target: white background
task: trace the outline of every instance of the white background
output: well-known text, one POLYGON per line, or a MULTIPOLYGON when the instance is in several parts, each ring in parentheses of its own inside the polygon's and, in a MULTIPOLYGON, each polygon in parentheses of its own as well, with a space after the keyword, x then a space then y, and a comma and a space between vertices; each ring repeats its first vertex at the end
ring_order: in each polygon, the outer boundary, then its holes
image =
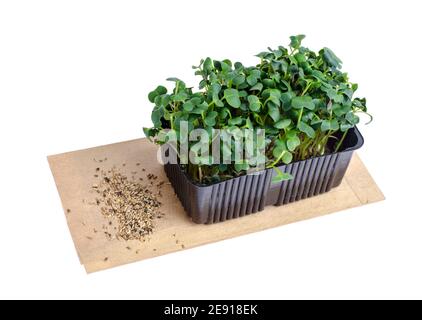
POLYGON ((0 298, 259 298, 422 298, 422 229, 420 153, 421 143, 421 24, 419 1, 185 1, 0 1, 0 258, 0 298), (252 56, 268 46, 287 45, 289 35, 306 33, 305 45, 315 50, 327 45, 342 59, 352 81, 360 83, 359 95, 367 97, 369 110, 376 120, 369 126, 359 125, 366 141, 360 155, 385 194, 387 201, 355 209, 121 267, 88 276, 80 265, 65 221, 60 202, 46 159, 46 155, 142 137, 142 126, 148 126, 151 107, 146 94, 171 75, 183 78, 190 85, 197 85, 191 66, 203 57, 228 58, 251 64, 258 61, 252 56))

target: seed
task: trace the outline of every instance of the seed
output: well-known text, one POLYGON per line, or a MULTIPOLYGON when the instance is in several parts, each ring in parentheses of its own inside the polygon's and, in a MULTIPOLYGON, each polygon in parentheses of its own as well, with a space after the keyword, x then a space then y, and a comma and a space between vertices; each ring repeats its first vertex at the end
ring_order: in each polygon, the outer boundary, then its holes
POLYGON ((131 250, 131 247, 127 246, 126 248, 127 250, 131 250))
POLYGON ((93 238, 89 236, 85 237, 89 240, 93 240, 93 238))
POLYGON ((65 210, 68 212, 66 213, 71 213, 71 210, 69 209, 65 210))
MULTIPOLYGON (((94 184, 93 188, 99 191, 102 196, 102 200, 97 199, 97 205, 103 204, 100 210, 105 217, 117 221, 117 226, 116 233, 113 237, 125 240, 137 240, 144 241, 146 236, 150 235, 153 231, 155 226, 154 220, 162 216, 159 210, 161 203, 157 200, 157 196, 150 191, 147 186, 138 181, 133 178, 131 179, 123 175, 118 169, 113 168, 109 174, 103 173, 103 178, 99 184, 94 184)), ((112 239, 113 235, 105 231, 106 238, 112 239)), ((108 225, 112 226, 112 221, 109 221, 108 225)), ((155 177, 155 174, 150 177, 155 177)))
POLYGON ((105 257, 104 260, 104 262, 107 262, 108 261, 108 257, 105 257))

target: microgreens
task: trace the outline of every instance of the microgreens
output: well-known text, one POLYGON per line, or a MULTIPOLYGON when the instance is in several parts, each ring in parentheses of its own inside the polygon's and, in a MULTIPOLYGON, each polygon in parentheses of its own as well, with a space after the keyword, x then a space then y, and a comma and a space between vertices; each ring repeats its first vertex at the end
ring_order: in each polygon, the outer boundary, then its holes
MULTIPOLYGON (((254 129, 258 128, 265 129, 264 147, 266 158, 265 167, 271 168, 331 152, 341 151, 343 141, 349 129, 355 126, 359 121, 358 112, 367 113, 365 98, 352 98, 359 85, 349 82, 347 73, 340 71, 343 62, 328 48, 323 48, 317 53, 300 45, 305 35, 291 36, 289 48, 281 46, 257 54, 260 61, 256 66, 247 67, 239 62, 233 63, 229 60, 215 60, 208 58, 201 60, 199 65, 193 67, 195 74, 201 77, 199 84, 200 91, 194 91, 178 78, 167 79, 176 83, 171 93, 163 86, 159 86, 147 96, 154 106, 151 116, 153 127, 143 129, 148 138, 156 137, 162 129, 173 129, 179 135, 181 121, 188 121, 190 131, 196 128, 233 130, 245 128, 254 129)), ((224 164, 215 164, 204 161, 189 163, 182 167, 194 181, 203 184, 208 184, 232 178, 243 174, 252 167, 248 162, 224 164)), ((277 170, 277 181, 288 179, 289 175, 277 170)))

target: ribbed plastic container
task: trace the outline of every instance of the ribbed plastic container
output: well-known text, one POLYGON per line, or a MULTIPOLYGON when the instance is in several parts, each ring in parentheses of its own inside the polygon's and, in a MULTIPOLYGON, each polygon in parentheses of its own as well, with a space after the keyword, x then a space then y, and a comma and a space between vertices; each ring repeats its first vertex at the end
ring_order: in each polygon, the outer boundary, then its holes
POLYGON ((272 177, 277 174, 274 169, 266 169, 261 172, 242 176, 207 186, 201 186, 192 182, 187 175, 183 172, 178 164, 165 164, 164 169, 180 201, 193 222, 201 224, 210 224, 240 217, 261 211, 268 205, 274 205, 278 206, 321 194, 327 192, 341 183, 354 151, 363 145, 363 138, 356 127, 349 130, 343 142, 342 150, 338 152, 291 163, 277 167, 282 171, 291 174, 294 178, 290 180, 272 184, 272 177))

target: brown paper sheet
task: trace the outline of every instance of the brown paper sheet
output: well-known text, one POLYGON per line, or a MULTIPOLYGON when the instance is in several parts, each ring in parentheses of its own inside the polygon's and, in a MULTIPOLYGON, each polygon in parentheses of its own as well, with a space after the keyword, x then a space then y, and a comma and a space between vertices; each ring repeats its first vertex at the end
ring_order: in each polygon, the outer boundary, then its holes
POLYGON ((161 189, 163 194, 161 211, 165 213, 164 217, 157 222, 155 231, 146 242, 135 241, 109 240, 103 232, 103 228, 114 228, 107 225, 109 221, 101 215, 99 207, 94 204, 95 196, 92 192, 92 185, 99 181, 94 176, 96 168, 107 169, 115 166, 128 176, 145 177, 149 173, 157 174, 159 180, 168 182, 162 166, 157 162, 157 147, 145 139, 129 141, 51 156, 48 159, 62 202, 68 225, 81 262, 89 273, 149 258, 270 228, 339 211, 345 209, 383 200, 384 196, 357 155, 354 156, 342 184, 328 193, 279 207, 271 206, 256 214, 212 225, 197 225, 190 221, 170 185, 166 183, 161 189))

